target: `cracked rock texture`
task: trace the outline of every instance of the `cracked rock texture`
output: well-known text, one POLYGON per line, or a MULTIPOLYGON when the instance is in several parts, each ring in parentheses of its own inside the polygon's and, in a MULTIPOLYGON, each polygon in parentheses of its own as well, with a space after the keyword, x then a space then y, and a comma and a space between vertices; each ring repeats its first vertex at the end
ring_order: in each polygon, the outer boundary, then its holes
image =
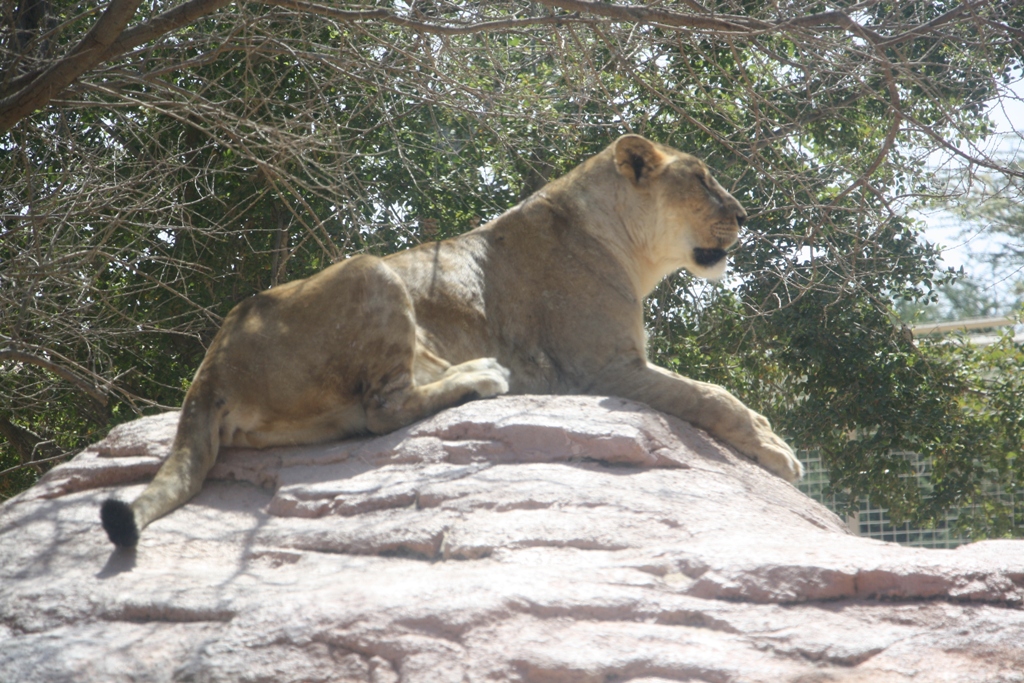
POLYGON ((199 497, 148 527, 136 551, 113 551, 98 523, 99 503, 110 494, 134 499, 167 452, 177 420, 176 412, 127 423, 0 509, 0 682, 192 681, 434 683, 473 681, 590 682, 605 681, 776 682, 1024 681, 1024 541, 988 541, 948 551, 905 548, 851 536, 836 515, 690 425, 615 397, 520 397, 471 402, 385 437, 299 448, 225 451, 199 497))

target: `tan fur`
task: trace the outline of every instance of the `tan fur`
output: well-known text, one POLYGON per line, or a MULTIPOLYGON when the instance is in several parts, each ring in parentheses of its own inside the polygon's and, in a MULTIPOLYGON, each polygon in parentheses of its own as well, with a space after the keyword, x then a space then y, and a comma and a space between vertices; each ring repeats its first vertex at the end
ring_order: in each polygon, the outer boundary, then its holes
POLYGON ((764 419, 719 386, 686 379, 647 362, 641 303, 662 278, 682 267, 701 277, 719 277, 726 259, 703 265, 695 249, 722 250, 734 243, 745 212, 695 157, 630 134, 491 222, 460 237, 379 258, 362 255, 336 264, 315 276, 268 290, 234 307, 213 342, 184 401, 183 413, 171 455, 144 493, 131 506, 138 530, 197 494, 220 446, 262 447, 323 442, 356 434, 388 432, 469 399, 512 393, 582 393, 614 395, 639 401, 700 426, 789 481, 801 476, 801 465, 764 419))

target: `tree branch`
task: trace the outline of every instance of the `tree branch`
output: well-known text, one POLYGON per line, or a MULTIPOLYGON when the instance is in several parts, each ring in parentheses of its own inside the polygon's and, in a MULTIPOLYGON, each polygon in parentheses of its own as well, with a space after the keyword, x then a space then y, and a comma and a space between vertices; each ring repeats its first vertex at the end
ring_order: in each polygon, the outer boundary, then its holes
POLYGON ((60 377, 73 384, 88 395, 102 407, 106 407, 108 400, 106 394, 80 377, 75 373, 50 361, 35 355, 10 349, 2 349, 0 353, 0 361, 9 360, 38 366, 60 377))
POLYGON ((93 27, 67 55, 37 76, 25 87, 0 101, 0 133, 6 132, 21 119, 44 106, 82 74, 102 62, 107 49, 116 41, 138 8, 141 0, 113 0, 93 27))
POLYGON ((539 0, 540 3, 550 8, 558 8, 623 21, 642 23, 655 23, 674 27, 698 29, 732 33, 749 33, 773 29, 773 24, 736 15, 710 14, 692 15, 664 9, 639 6, 598 3, 587 0, 539 0))
MULTIPOLYGON (((0 436, 3 436, 18 455, 21 463, 18 467, 27 465, 31 463, 67 455, 50 440, 42 437, 34 432, 11 421, 4 415, 0 415, 0 436)), ((1 475, 10 470, 5 470, 1 475)))
MULTIPOLYGON (((229 4, 232 0, 189 0, 141 24, 126 30, 106 48, 98 63, 104 63, 148 42, 189 24, 204 16, 208 15, 229 4)), ((43 72, 38 70, 13 78, 9 86, 0 92, 4 97, 9 92, 22 88, 28 84, 37 81, 43 72)), ((55 92, 54 97, 60 93, 55 92)))
POLYGON ((398 15, 389 10, 340 10, 327 6, 302 0, 257 0, 263 4, 286 8, 332 18, 347 23, 374 20, 439 35, 461 35, 491 31, 503 31, 545 25, 557 25, 569 20, 577 20, 581 17, 577 14, 572 14, 520 19, 497 20, 474 23, 434 23, 409 19, 398 15))
POLYGON ((888 47, 926 34, 933 29, 944 24, 948 23, 966 11, 976 9, 990 3, 991 0, 979 0, 975 2, 966 2, 931 20, 895 36, 884 40, 878 44, 882 47, 888 47))
MULTIPOLYGON (((437 35, 456 35, 516 29, 584 20, 583 15, 615 20, 737 35, 753 36, 795 28, 833 27, 844 30, 865 40, 877 48, 894 45, 921 36, 969 11, 991 4, 992 0, 967 2, 929 21, 889 37, 885 37, 855 21, 848 13, 838 10, 774 21, 765 21, 744 16, 712 13, 694 0, 685 2, 695 13, 643 6, 595 2, 591 0, 538 0, 551 10, 560 9, 573 13, 551 16, 464 23, 423 21, 402 16, 389 9, 343 10, 305 0, 256 0, 264 4, 328 17, 345 22, 379 21, 437 35)), ((112 0, 110 5, 93 28, 69 54, 47 69, 16 77, 0 94, 0 133, 6 132, 21 119, 44 106, 85 72, 128 51, 206 16, 229 4, 231 0, 190 0, 132 29, 124 30, 142 0, 112 0)))
POLYGON ((0 477, 4 476, 29 467, 35 467, 41 464, 67 458, 73 453, 71 452, 62 452, 54 455, 38 458, 30 462, 22 462, 24 463, 0 471, 0 477))
POLYGON ((543 5, 611 19, 641 23, 654 23, 674 27, 751 35, 797 27, 810 28, 831 26, 843 29, 866 40, 876 46, 887 47, 926 35, 935 28, 950 22, 966 12, 991 4, 993 0, 978 0, 964 3, 938 17, 892 36, 886 37, 858 23, 846 12, 837 10, 770 22, 734 15, 708 13, 698 15, 688 14, 666 9, 602 3, 589 0, 537 0, 543 5))

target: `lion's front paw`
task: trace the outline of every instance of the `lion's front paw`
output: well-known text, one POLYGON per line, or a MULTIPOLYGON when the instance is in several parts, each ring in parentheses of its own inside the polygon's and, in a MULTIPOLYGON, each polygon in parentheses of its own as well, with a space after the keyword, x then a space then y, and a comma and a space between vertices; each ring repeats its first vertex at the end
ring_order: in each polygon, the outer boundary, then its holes
POLYGON ((760 444, 756 453, 757 461, 773 473, 789 482, 794 482, 803 477, 803 467, 791 448, 780 438, 773 433, 772 438, 760 444))

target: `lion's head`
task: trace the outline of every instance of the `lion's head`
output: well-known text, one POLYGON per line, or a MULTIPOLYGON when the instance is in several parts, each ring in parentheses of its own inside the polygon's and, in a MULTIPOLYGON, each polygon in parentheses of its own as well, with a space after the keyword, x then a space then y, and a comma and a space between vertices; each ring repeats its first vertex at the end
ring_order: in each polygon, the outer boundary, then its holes
POLYGON ((643 256, 651 262, 651 276, 657 281, 669 273, 682 268, 700 277, 718 279, 724 274, 726 263, 726 250, 737 241, 739 229, 747 215, 740 203, 716 181, 706 165, 696 157, 650 141, 638 135, 624 135, 612 144, 615 168, 631 185, 646 217, 642 222, 643 235, 633 235, 634 240, 649 253, 643 256))

